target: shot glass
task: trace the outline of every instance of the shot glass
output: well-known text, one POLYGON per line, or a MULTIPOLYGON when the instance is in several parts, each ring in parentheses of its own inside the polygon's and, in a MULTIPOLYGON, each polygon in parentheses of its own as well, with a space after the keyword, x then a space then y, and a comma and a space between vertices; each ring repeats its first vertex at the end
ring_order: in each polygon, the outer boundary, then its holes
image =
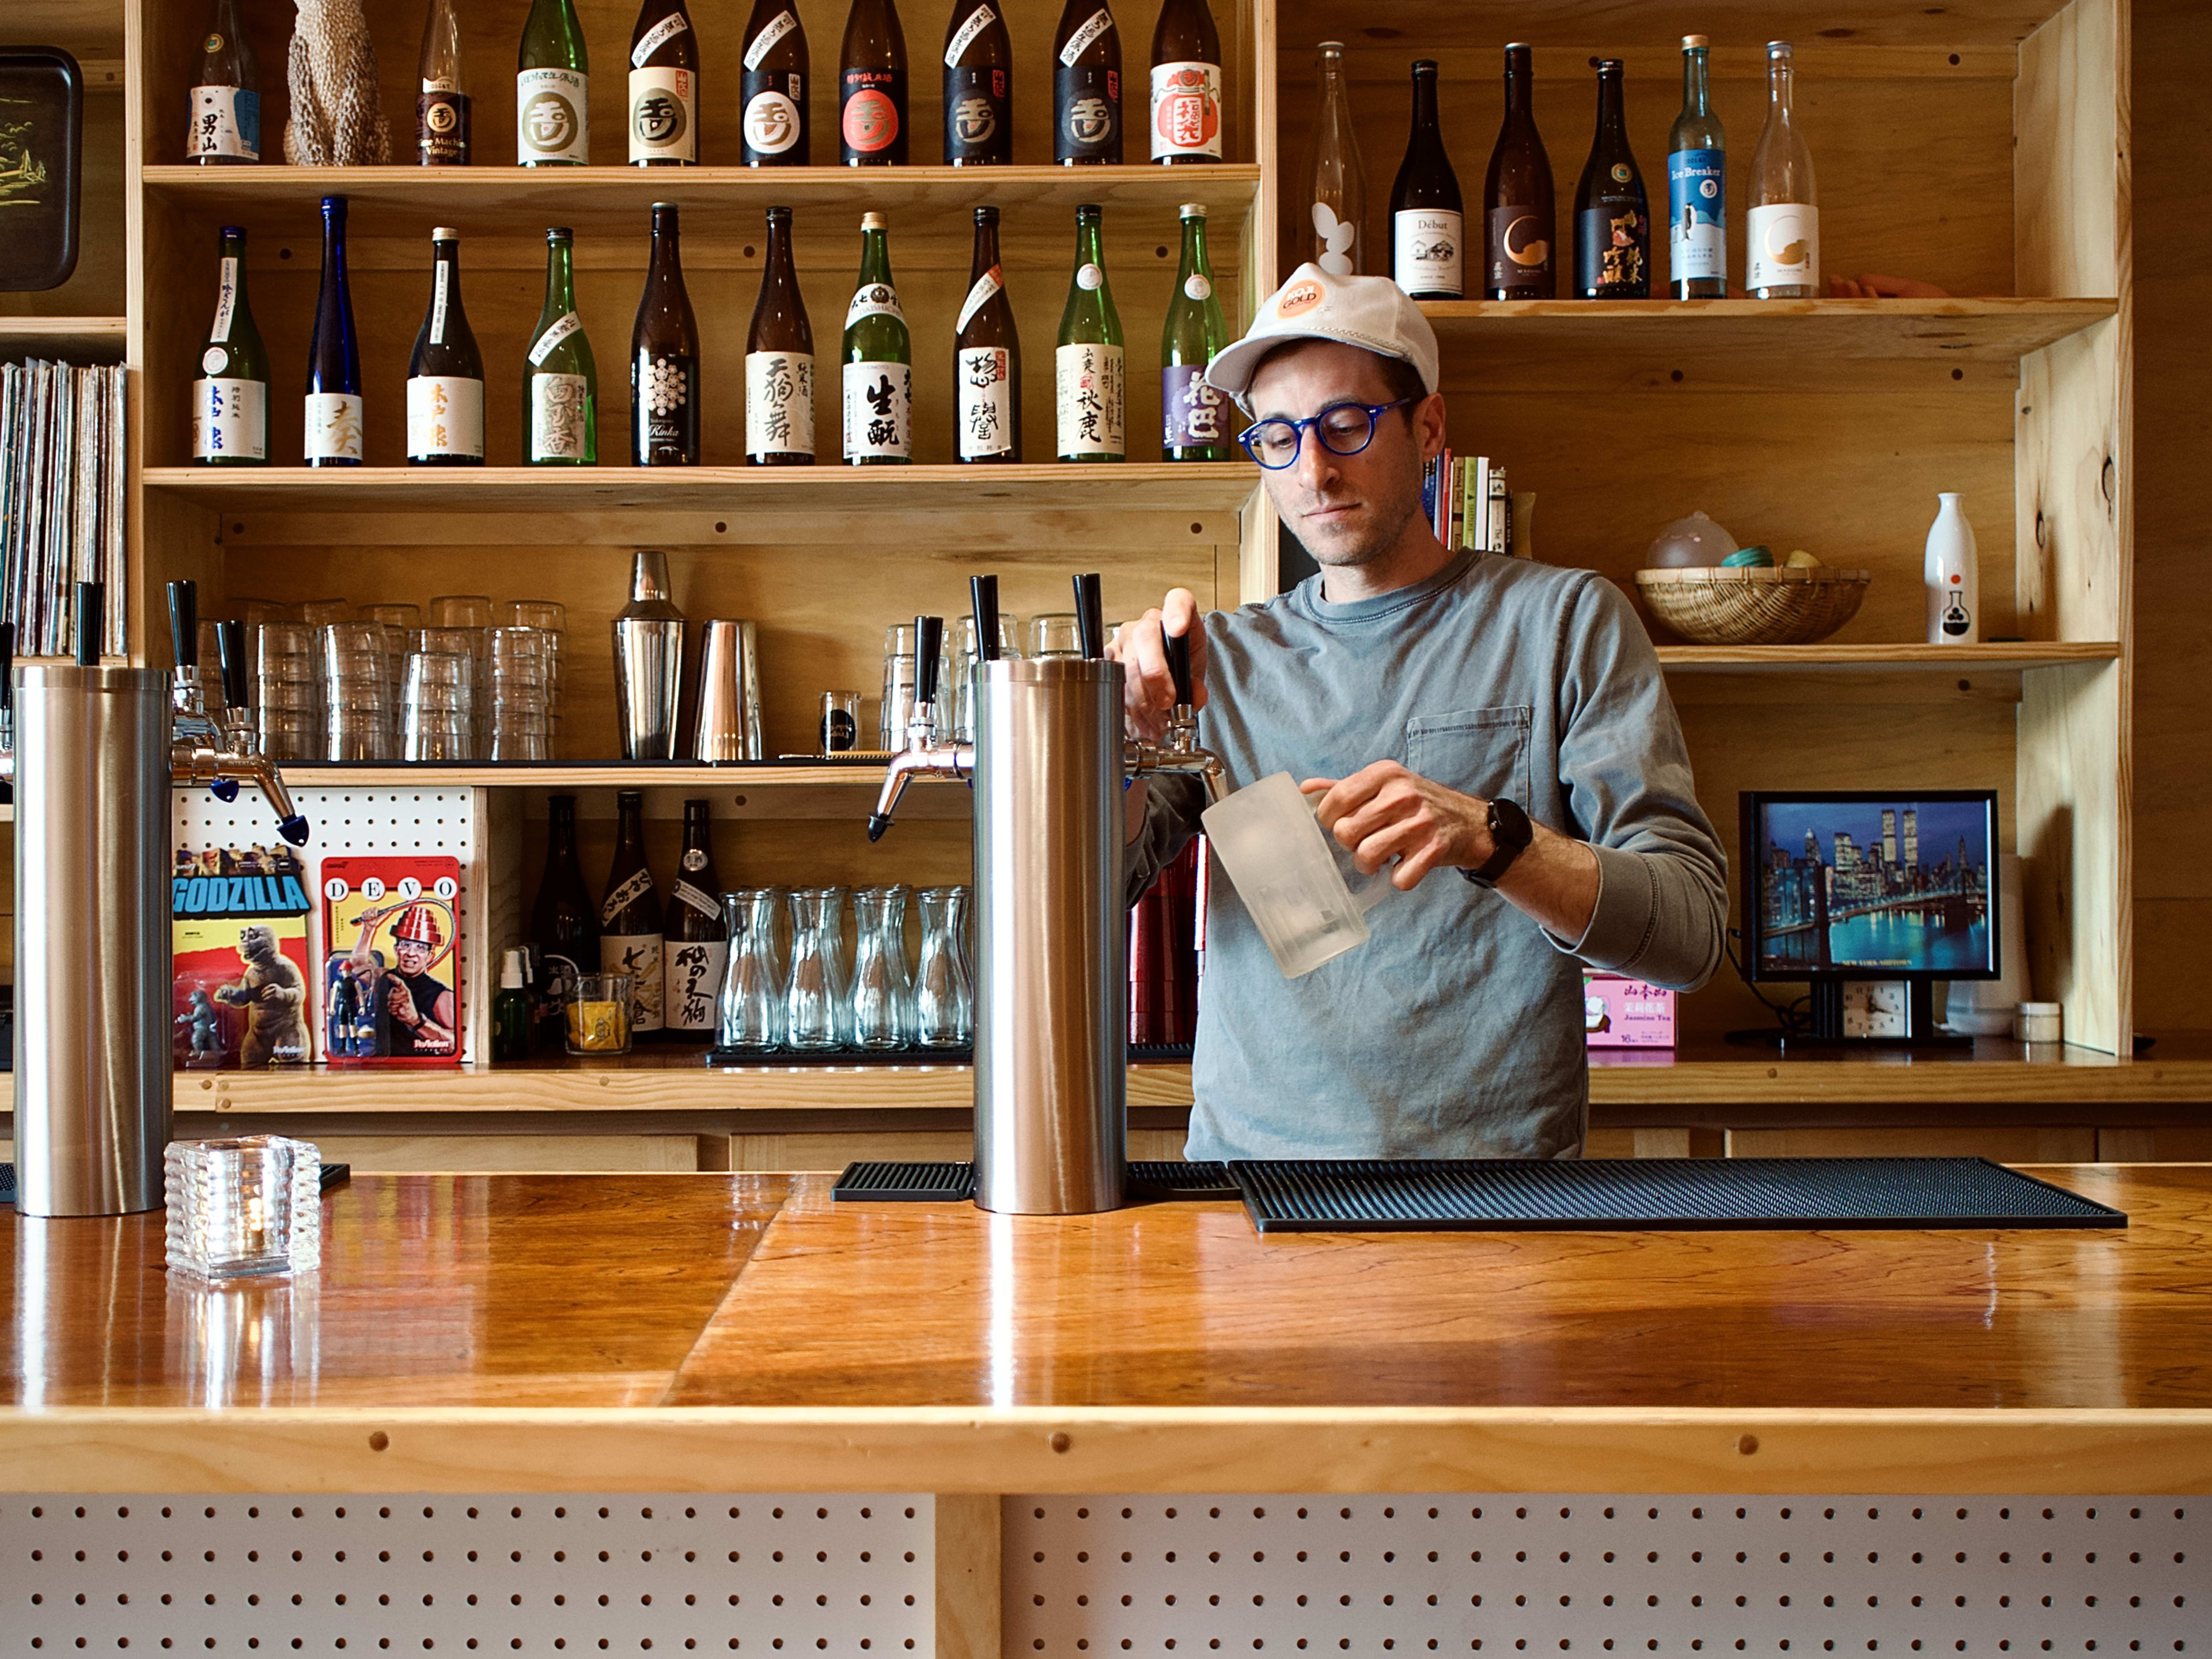
POLYGON ((819 728, 820 752, 825 756, 849 751, 856 748, 860 726, 860 693, 848 690, 829 690, 821 695, 819 728))

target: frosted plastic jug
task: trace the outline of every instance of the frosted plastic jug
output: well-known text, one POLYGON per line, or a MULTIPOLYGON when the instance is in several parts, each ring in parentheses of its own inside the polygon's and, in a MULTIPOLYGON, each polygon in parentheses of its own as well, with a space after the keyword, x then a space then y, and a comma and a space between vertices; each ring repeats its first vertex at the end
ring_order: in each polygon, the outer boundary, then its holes
POLYGON ((1370 934, 1364 914, 1393 890, 1386 870, 1363 880, 1357 894, 1347 883, 1345 869, 1357 867, 1319 824, 1314 799, 1304 796, 1288 772, 1279 772, 1245 787, 1205 810, 1201 816, 1211 845, 1285 978, 1296 979, 1366 942, 1370 934))

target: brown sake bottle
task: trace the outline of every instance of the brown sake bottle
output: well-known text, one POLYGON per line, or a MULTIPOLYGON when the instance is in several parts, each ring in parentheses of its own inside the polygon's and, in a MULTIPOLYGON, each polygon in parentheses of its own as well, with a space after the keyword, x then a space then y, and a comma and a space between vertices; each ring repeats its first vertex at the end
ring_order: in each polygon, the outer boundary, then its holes
POLYGON ((1106 0, 1066 0, 1054 40, 1054 155, 1058 165, 1119 164, 1123 161, 1120 36, 1106 0))
POLYGON ((962 463, 1019 463, 1021 457, 1021 379, 1020 350, 1013 313, 1005 286, 999 251, 999 209, 985 206, 974 210, 975 228, 970 286, 959 313, 955 349, 956 457, 962 463))
POLYGON ((639 1038, 657 1039, 665 1027, 662 903, 647 860, 642 827, 642 792, 624 790, 617 794, 618 823, 617 842, 600 910, 599 971, 630 975, 633 1032, 639 1038))
POLYGON ((1005 165, 1012 161, 1012 46, 1001 10, 1006 0, 955 0, 948 21, 944 52, 944 160, 950 166, 1005 165))
POLYGON ((778 465, 811 465, 814 459, 815 380, 812 333, 796 276, 791 246, 792 209, 773 206, 767 210, 768 245, 761 289, 749 331, 745 361, 746 459, 750 464, 778 465))
POLYGON ((853 0, 840 52, 840 161, 850 167, 905 164, 908 159, 908 104, 906 52, 895 0, 853 0))
POLYGON ((642 0, 630 45, 628 81, 628 160, 632 166, 695 166, 698 161, 699 43, 683 0, 642 0))
POLYGON ((634 327, 631 381, 634 465, 696 465, 701 460, 701 403, 699 335, 681 270, 678 240, 678 209, 672 204, 655 204, 652 209, 652 259, 634 327))
POLYGON ((1527 44, 1515 43, 1504 48, 1504 116, 1488 165, 1485 187, 1486 269, 1483 284, 1484 297, 1493 300, 1552 299, 1557 291, 1554 185, 1548 158, 1534 119, 1532 51, 1527 44))
POLYGON ((1148 120, 1150 160, 1163 165, 1219 162, 1223 155, 1223 76, 1218 33, 1206 0, 1164 0, 1151 45, 1148 120))
POLYGON ((749 167, 811 165, 811 129, 805 87, 810 68, 807 39, 798 16, 795 0, 756 0, 744 30, 741 79, 743 161, 749 167))

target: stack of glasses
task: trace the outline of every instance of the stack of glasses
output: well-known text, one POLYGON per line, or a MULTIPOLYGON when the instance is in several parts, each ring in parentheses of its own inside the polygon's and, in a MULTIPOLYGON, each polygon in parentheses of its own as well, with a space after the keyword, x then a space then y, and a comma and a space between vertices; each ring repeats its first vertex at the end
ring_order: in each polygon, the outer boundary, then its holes
MULTIPOLYGON (((956 617, 945 632, 940 662, 937 708, 932 735, 936 741, 973 741, 975 735, 971 676, 980 654, 973 615, 956 617)), ((878 732, 879 748, 894 751, 906 747, 908 722, 912 715, 916 681, 915 629, 911 623, 891 624, 886 629, 878 732)), ((1021 618, 1003 613, 999 619, 999 655, 1006 659, 1020 657, 1021 618)), ((1040 617, 1037 623, 1059 620, 1040 617)))
POLYGON ((486 757, 495 762, 544 762, 551 758, 553 696, 556 681, 556 634, 529 627, 504 627, 489 630, 491 679, 486 757))
POLYGON ((397 651, 398 633, 379 621, 352 621, 331 623, 319 629, 325 714, 324 757, 335 762, 387 761, 396 757, 396 735, 392 667, 397 651))
POLYGON ((974 1039, 974 991, 966 941, 969 888, 896 886, 862 888, 850 893, 857 927, 854 951, 848 957, 845 933, 847 890, 836 887, 785 890, 760 887, 723 895, 730 949, 719 1006, 718 1047, 734 1051, 939 1048, 966 1048, 974 1039), (919 965, 909 969, 904 927, 908 898, 918 898, 923 932, 919 965), (777 916, 787 906, 792 940, 787 961, 777 949, 777 916))
POLYGON ((402 695, 401 758, 411 762, 460 762, 475 758, 477 751, 475 709, 476 662, 467 629, 429 628, 419 630, 404 664, 402 695))
POLYGON ((260 623, 256 631, 254 704, 261 751, 277 762, 304 762, 319 758, 324 746, 323 696, 315 628, 304 623, 270 621, 260 623))

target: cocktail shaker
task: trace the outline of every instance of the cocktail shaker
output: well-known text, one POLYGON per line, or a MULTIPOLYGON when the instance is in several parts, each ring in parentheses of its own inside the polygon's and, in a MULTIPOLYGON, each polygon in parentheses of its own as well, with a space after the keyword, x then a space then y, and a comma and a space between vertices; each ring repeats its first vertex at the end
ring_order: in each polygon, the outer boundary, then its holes
POLYGON ((665 761, 675 758, 685 628, 683 615, 672 602, 665 552, 643 550, 635 554, 630 599, 611 623, 618 717, 625 760, 665 761))
POLYGON ((758 678, 757 626, 750 621, 714 619, 703 624, 700 691, 695 733, 690 753, 694 760, 711 763, 763 759, 763 748, 758 678))

